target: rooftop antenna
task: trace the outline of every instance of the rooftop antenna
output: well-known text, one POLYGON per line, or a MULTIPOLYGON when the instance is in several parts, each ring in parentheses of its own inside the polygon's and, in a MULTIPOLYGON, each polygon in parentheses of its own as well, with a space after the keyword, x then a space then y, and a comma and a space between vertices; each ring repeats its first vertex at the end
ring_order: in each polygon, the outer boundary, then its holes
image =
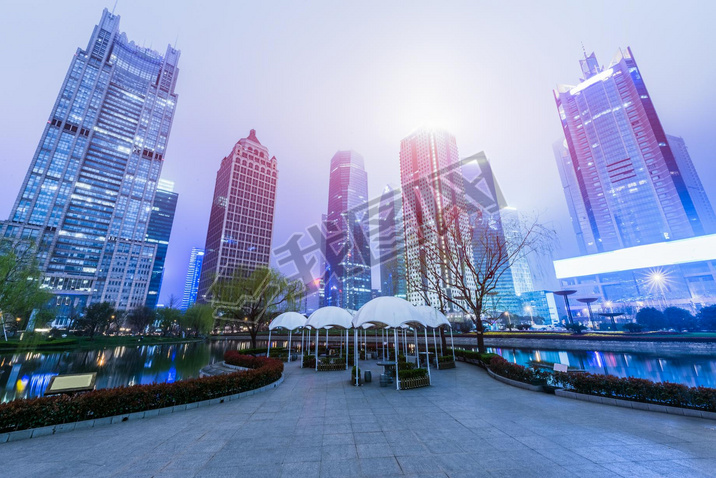
POLYGON ((112 15, 114 15, 115 11, 118 1, 119 0, 115 0, 115 1, 112 11, 112 15))
POLYGON ((178 41, 178 33, 175 40, 174 48, 173 46, 174 50, 176 50, 177 45, 178 41))
POLYGON ((584 43, 582 42, 580 42, 582 47, 583 53, 586 60, 587 57, 586 50, 584 46, 584 43))

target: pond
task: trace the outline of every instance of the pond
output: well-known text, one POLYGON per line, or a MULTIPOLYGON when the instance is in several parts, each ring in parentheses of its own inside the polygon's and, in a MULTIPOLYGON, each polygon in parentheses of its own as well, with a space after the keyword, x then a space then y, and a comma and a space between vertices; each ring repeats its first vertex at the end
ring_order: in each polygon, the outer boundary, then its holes
MULTIPOLYGON (((202 367, 221 360, 226 350, 233 349, 245 349, 251 347, 247 340, 213 340, 215 341, 174 344, 127 346, 112 347, 99 350, 85 350, 54 352, 26 352, 0 355, 0 401, 41 396, 53 375, 72 373, 97 372, 96 388, 102 388, 158 382, 170 382, 198 376, 202 367)), ((562 351, 492 348, 492 352, 498 353, 510 361, 525 365, 532 360, 567 364, 595 373, 607 373, 619 376, 632 376, 658 381, 678 382, 691 386, 716 387, 716 357, 677 356, 671 357, 629 353, 562 351)), ((259 341, 258 347, 266 347, 266 341, 259 341)), ((285 342, 272 345, 286 346, 285 342)))

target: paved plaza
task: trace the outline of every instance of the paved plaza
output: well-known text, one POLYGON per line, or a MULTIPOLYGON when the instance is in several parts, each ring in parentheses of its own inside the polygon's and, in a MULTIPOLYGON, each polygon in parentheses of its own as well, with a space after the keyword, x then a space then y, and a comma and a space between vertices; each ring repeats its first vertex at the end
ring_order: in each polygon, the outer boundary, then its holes
POLYGON ((316 372, 288 363, 284 383, 276 389, 233 402, 158 417, 0 445, 0 464, 3 476, 112 476, 155 477, 181 476, 304 477, 373 477, 590 476, 682 476, 687 477, 716 476, 716 422, 576 401, 518 389, 492 379, 480 368, 460 362, 455 370, 433 372, 433 387, 400 392, 378 386, 379 367, 373 362, 361 362, 361 367, 373 370, 373 382, 357 389, 348 384, 349 372, 316 372))

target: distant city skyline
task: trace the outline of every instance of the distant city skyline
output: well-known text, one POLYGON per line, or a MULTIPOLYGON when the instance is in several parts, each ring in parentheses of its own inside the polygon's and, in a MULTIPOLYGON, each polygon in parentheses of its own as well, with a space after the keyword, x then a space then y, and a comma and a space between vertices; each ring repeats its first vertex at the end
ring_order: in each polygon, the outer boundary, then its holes
MULTIPOLYGON (((666 130, 682 137, 708 194, 714 199, 716 164, 710 161, 716 148, 713 130, 716 95, 708 80, 716 75, 716 66, 700 59, 713 56, 716 42, 708 22, 716 7, 704 2, 681 2, 678 8, 656 8, 651 4, 611 2, 565 6, 559 3, 497 5, 477 2, 442 5, 416 2, 408 13, 398 6, 368 3, 352 6, 350 12, 315 3, 276 9, 269 5, 253 5, 252 23, 238 32, 229 26, 246 8, 229 3, 210 8, 189 2, 167 9, 158 3, 123 0, 117 7, 125 31, 142 45, 158 48, 179 37, 177 47, 183 50, 179 89, 182 95, 162 177, 174 180, 183 199, 179 203, 160 302, 182 290, 190 248, 203 240, 215 169, 207 160, 225 154, 225 147, 251 127, 257 127, 276 155, 286 160, 279 188, 274 244, 281 244, 292 234, 320 221, 328 186, 327 173, 317 159, 344 147, 362 151, 371 172, 369 197, 378 198, 384 184, 397 181, 399 140, 424 121, 435 120, 453 132, 464 151, 487 150, 509 203, 524 212, 538 211, 542 220, 554 222, 560 234, 561 257, 577 255, 576 247, 550 145, 561 133, 550 92, 556 84, 574 77, 574 61, 584 44, 604 57, 621 45, 633 46, 666 130), (209 74, 226 57, 243 59, 229 64, 226 71, 209 74), (683 88, 684 75, 698 63, 699 75, 689 75, 689 88, 683 88), (479 17, 482 29, 468 28, 479 17), (336 40, 329 45, 319 40, 328 36, 336 40), (423 68, 426 60, 435 67, 428 72, 423 68), (292 73, 291 84, 284 81, 286 71, 292 73), (341 21, 348 12, 353 22, 341 21), (424 101, 412 101, 419 93, 424 101), (525 15, 513 16, 515 8, 525 15), (252 64, 250 75, 243 67, 252 64), (382 16, 373 15, 379 6, 382 16)), ((0 52, 1 64, 12 65, 14 74, 0 78, 2 90, 14 92, 0 97, 0 108, 11 113, 0 118, 3 176, 0 218, 7 218, 56 94, 47 84, 60 84, 76 46, 87 41, 83 25, 96 24, 100 8, 91 1, 59 5, 48 3, 39 8, 21 3, 0 6, 0 31, 8 44, 22 44, 22 49, 7 48, 0 52), (25 51, 43 51, 43 63, 32 61, 25 51), (69 13, 72 20, 57 22, 69 13)))

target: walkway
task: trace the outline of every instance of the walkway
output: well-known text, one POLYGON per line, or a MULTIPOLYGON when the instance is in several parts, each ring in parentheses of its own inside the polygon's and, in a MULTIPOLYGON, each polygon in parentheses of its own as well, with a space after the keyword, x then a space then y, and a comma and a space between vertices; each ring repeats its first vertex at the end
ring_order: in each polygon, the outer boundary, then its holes
POLYGON ((416 476, 426 477, 549 476, 716 476, 716 422, 581 402, 518 389, 495 381, 476 366, 459 363, 457 369, 433 373, 434 387, 401 392, 378 386, 379 367, 372 362, 373 382, 357 389, 348 384, 349 372, 314 372, 289 363, 285 382, 275 390, 230 403, 136 421, 0 445, 0 464, 3 476, 130 476, 134 477, 199 476, 285 477, 416 476))

